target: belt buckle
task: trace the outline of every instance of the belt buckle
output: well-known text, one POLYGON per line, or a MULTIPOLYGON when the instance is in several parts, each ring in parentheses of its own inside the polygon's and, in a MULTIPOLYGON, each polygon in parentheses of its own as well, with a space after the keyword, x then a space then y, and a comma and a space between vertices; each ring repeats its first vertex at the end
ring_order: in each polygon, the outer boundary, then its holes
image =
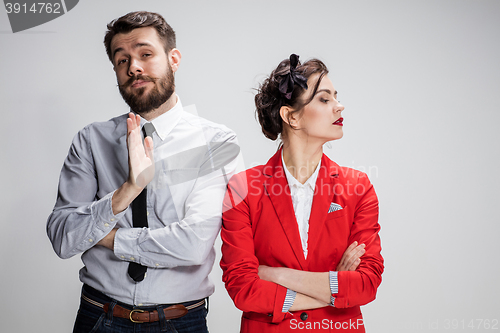
POLYGON ((142 321, 136 321, 132 318, 132 314, 135 312, 139 313, 143 313, 146 311, 139 309, 134 309, 130 311, 129 318, 133 323, 145 323, 142 321))

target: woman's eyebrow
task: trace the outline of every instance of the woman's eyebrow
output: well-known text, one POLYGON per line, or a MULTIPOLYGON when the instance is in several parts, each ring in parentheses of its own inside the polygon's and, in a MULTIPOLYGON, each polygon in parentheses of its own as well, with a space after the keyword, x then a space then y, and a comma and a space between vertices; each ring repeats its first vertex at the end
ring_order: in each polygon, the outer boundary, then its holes
MULTIPOLYGON (((332 94, 331 90, 327 89, 320 89, 322 90, 317 90, 316 93, 317 94, 321 92, 325 92, 329 94, 332 94)), ((338 93, 336 90, 333 95, 337 95, 338 93)))

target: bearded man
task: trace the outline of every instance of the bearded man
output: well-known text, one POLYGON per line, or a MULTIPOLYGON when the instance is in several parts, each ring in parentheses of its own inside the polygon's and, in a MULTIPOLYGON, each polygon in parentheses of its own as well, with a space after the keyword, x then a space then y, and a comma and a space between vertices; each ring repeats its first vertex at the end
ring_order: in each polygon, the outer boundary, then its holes
POLYGON ((239 150, 234 132, 225 127, 185 112, 175 91, 174 76, 181 62, 181 54, 176 47, 175 33, 159 13, 133 12, 108 23, 104 44, 116 74, 119 90, 132 111, 105 122, 89 124, 75 136, 61 172, 57 201, 47 221, 47 233, 58 256, 65 259, 81 253, 84 266, 80 271, 80 279, 83 283, 81 301, 73 332, 207 332, 206 317, 208 306, 207 301, 215 287, 208 277, 215 259, 214 242, 221 225, 222 203, 228 178, 234 173, 239 150))

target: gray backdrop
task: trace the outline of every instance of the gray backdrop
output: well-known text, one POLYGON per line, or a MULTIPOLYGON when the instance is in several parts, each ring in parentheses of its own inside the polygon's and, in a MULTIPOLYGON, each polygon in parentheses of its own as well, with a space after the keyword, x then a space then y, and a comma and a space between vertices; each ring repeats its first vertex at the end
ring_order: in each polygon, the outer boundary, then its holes
MULTIPOLYGON (((132 10, 159 11, 176 30, 183 59, 175 80, 184 105, 195 105, 199 115, 231 127, 239 136, 246 168, 266 162, 278 145, 264 138, 254 117, 253 89, 279 62, 293 52, 303 59, 317 57, 328 63, 331 78, 345 107, 344 138, 324 150, 336 162, 368 172, 379 196, 382 246, 386 267, 376 301, 362 308, 368 332, 484 331, 500 330, 499 282, 500 268, 496 242, 500 230, 498 217, 500 174, 499 146, 500 102, 500 1, 223 1, 81 1, 73 10, 55 20, 22 33, 11 33, 5 10, 0 10, 0 86, 2 173, 0 252, 0 331, 6 332, 71 332, 79 301, 80 286, 78 271, 82 265, 79 257, 61 261, 54 253, 45 232, 46 219, 55 202, 59 172, 74 134, 88 123, 105 120, 128 111, 117 90, 114 72, 102 44, 106 23, 132 10)), ((210 302, 209 325, 212 332, 237 332, 240 316, 221 283, 221 272, 217 261, 212 273, 217 289, 210 302)))

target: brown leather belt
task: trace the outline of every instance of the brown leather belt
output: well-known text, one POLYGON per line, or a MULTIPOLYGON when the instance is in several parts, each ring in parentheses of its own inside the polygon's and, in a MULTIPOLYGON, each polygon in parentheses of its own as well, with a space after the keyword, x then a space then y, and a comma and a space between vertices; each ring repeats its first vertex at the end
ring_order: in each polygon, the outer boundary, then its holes
MULTIPOLYGON (((113 316, 128 319, 135 323, 141 323, 154 322, 159 321, 159 315, 157 310, 151 311, 145 311, 140 309, 136 309, 130 310, 122 307, 116 304, 113 309, 113 316)), ((191 305, 187 306, 180 304, 173 305, 163 309, 165 316, 167 320, 179 318, 187 314, 189 310, 191 310, 204 305, 205 303, 205 299, 201 300, 201 301, 191 305)), ((91 299, 82 294, 82 299, 96 306, 103 308, 104 312, 108 314, 110 303, 102 304, 91 299)))

